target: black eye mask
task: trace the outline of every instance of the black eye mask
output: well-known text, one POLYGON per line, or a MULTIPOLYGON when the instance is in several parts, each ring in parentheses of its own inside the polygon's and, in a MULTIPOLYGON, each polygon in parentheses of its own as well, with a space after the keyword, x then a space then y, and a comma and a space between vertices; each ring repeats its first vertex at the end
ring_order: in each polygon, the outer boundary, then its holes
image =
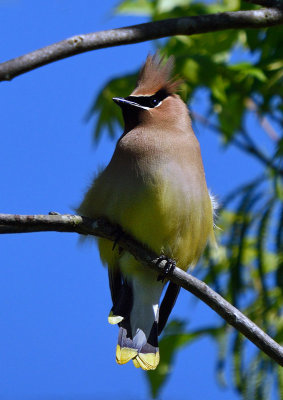
POLYGON ((143 107, 152 108, 153 108, 159 105, 165 98, 169 96, 168 92, 166 90, 162 89, 158 91, 158 92, 151 96, 129 96, 124 99, 128 100, 138 104, 143 107))

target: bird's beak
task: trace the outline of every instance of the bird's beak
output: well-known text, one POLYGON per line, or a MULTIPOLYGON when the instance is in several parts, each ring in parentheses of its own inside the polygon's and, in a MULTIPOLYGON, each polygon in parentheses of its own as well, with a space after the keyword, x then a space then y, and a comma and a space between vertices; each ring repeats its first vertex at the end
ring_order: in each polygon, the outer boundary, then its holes
POLYGON ((125 98, 117 97, 113 97, 112 99, 117 105, 121 106, 126 103, 128 103, 128 102, 125 98))
POLYGON ((139 104, 133 101, 126 99, 128 98, 115 97, 111 99, 115 102, 115 103, 121 107, 126 106, 135 107, 139 108, 146 109, 146 107, 142 106, 139 104))

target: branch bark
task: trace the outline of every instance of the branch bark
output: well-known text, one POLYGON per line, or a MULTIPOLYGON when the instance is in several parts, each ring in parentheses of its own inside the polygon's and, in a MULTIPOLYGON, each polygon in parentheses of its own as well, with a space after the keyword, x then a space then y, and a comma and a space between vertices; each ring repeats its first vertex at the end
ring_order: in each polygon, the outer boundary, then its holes
MULTIPOLYGON (((102 218, 92 219, 76 215, 18 215, 0 214, 0 234, 9 233, 39 232, 44 231, 73 232, 85 235, 92 235, 102 237, 116 242, 119 246, 133 254, 140 263, 162 274, 166 261, 158 262, 159 256, 143 246, 126 233, 121 234, 117 241, 117 231, 122 229, 102 218)), ((255 324, 245 316, 242 313, 204 283, 191 275, 176 267, 168 278, 173 282, 182 287, 196 296, 214 310, 231 325, 244 335, 268 356, 283 367, 283 348, 265 333, 255 324)))
POLYGON ((164 20, 110 30, 74 36, 19 57, 10 60, 0 64, 0 81, 9 80, 19 75, 42 66, 74 55, 93 50, 122 45, 130 44, 177 35, 190 35, 230 29, 257 28, 264 28, 283 24, 283 8, 270 8, 264 9, 221 13, 171 19, 164 20))

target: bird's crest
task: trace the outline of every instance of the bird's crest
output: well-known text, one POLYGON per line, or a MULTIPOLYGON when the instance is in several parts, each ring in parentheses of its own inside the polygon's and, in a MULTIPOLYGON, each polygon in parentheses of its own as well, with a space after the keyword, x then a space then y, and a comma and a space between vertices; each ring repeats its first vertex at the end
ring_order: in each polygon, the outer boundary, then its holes
POLYGON ((137 95, 146 96, 152 95, 161 90, 166 90, 170 94, 176 92, 178 88, 182 81, 175 78, 171 78, 172 73, 174 66, 174 57, 170 56, 166 62, 165 62, 163 57, 161 57, 159 51, 153 55, 153 56, 149 54, 144 65, 141 70, 138 78, 137 85, 135 89, 131 95, 139 96, 137 95))

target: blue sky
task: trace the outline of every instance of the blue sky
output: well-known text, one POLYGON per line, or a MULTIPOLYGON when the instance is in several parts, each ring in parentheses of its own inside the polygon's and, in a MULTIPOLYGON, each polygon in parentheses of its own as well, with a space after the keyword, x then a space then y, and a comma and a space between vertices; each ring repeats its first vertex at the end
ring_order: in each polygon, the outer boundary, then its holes
MULTIPOLYGON (((95 246, 79 246, 77 234, 39 233, 34 234, 2 236, 0 243, 0 398, 4 400, 58 400, 103 400, 115 395, 116 399, 148 399, 148 388, 144 374, 129 364, 119 367, 115 362, 115 350, 118 330, 106 322, 111 305, 106 272, 102 267, 95 246)), ((0 98, 1 122, 1 147, 0 168, 1 178, 0 213, 47 214, 50 210, 68 214, 79 203, 97 168, 106 164, 111 156, 115 144, 105 134, 97 147, 93 146, 92 138, 93 120, 85 123, 85 116, 96 94, 109 79, 136 70, 143 63, 149 50, 153 49, 152 42, 90 52, 51 64, 1 84, 0 98)), ((144 22, 142 18, 114 16, 110 11, 117 2, 50 0, 46 2, 31 0, 1 0, 0 6, 1 62, 73 35, 144 22)), ((240 397, 230 388, 220 389, 215 380, 215 366, 216 346, 209 339, 204 338, 178 353, 172 374, 162 393, 162 399, 223 399, 236 400, 240 397)), ((221 199, 232 187, 259 172, 259 164, 233 149, 226 151, 219 146, 218 139, 208 130, 198 125, 196 131, 200 142, 209 187, 221 199)), ((205 326, 220 319, 207 307, 187 293, 182 293, 175 308, 173 317, 187 316, 192 326, 205 326)), ((197 110, 203 110, 205 106, 205 93, 200 91, 190 106, 197 110)))

